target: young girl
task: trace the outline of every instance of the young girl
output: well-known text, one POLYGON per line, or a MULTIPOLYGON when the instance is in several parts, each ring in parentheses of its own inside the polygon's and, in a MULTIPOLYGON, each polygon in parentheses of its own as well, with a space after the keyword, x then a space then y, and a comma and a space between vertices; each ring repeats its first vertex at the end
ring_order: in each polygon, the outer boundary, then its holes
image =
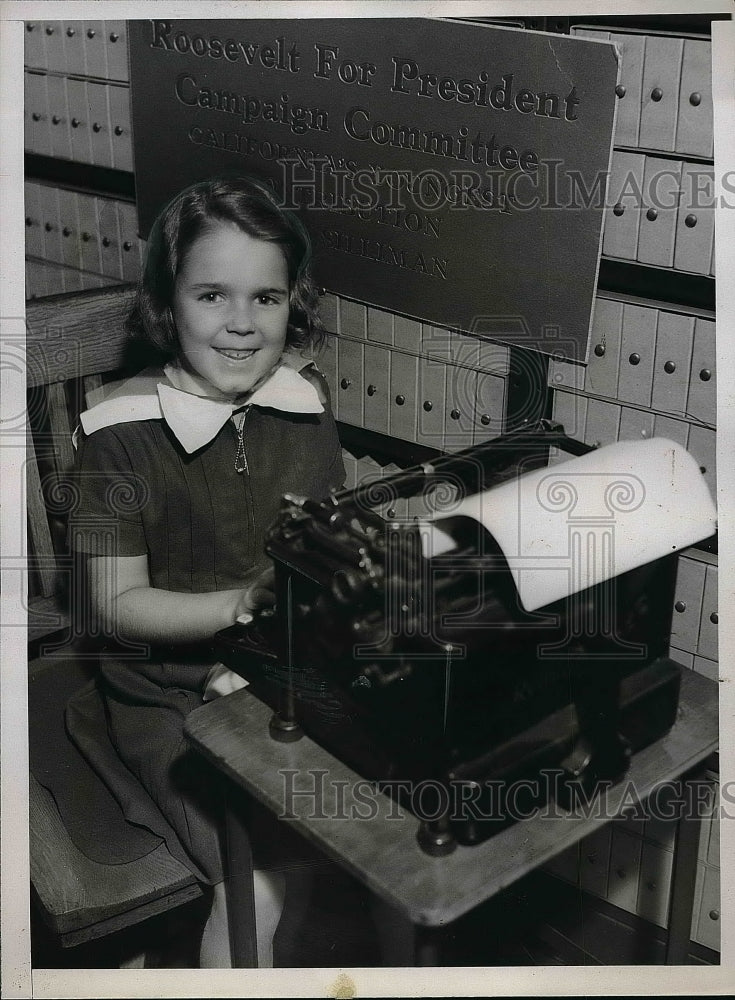
MULTIPOLYGON (((223 178, 200 183, 183 191, 166 206, 151 230, 144 272, 129 322, 130 332, 149 349, 152 365, 82 416, 78 460, 81 501, 72 526, 75 549, 84 555, 94 623, 113 638, 102 655, 97 692, 71 701, 66 720, 74 740, 89 753, 90 698, 103 699, 110 736, 119 757, 151 797, 141 805, 139 790, 126 791, 117 771, 108 780, 129 818, 158 832, 201 880, 214 886, 214 903, 202 940, 200 965, 211 967, 230 965, 219 836, 223 809, 214 775, 186 743, 182 733, 186 715, 206 699, 242 683, 220 665, 207 644, 214 634, 271 599, 264 539, 285 491, 321 497, 344 481, 341 451, 324 380, 304 354, 320 338, 315 289, 308 271, 310 240, 297 218, 280 208, 269 188, 253 180, 223 178)), ((256 872, 256 905, 271 896, 271 910, 278 912, 278 888, 256 872)))

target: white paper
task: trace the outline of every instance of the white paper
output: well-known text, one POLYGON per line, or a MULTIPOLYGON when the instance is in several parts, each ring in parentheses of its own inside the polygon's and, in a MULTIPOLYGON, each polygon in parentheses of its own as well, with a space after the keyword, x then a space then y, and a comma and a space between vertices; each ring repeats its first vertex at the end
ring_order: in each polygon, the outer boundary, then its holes
MULTIPOLYGON (((532 611, 707 538, 716 531, 716 507, 695 459, 680 445, 663 437, 613 443, 578 458, 534 471, 460 501, 450 515, 471 517, 492 534, 507 560, 524 609, 532 611)), ((441 518, 433 520, 422 532, 424 554, 436 556, 453 548, 450 531, 441 518)))

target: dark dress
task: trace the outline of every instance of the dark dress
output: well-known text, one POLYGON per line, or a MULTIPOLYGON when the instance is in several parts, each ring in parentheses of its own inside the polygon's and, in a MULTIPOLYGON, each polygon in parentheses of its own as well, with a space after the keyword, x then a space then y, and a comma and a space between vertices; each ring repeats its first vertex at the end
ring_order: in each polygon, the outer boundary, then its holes
MULTIPOLYGON (((344 482, 344 470, 335 423, 327 405, 324 414, 294 414, 252 407, 247 411, 244 437, 248 471, 240 474, 234 468, 238 432, 230 419, 210 443, 189 456, 163 419, 145 420, 106 426, 81 440, 78 455, 80 502, 71 523, 71 545, 80 554, 132 556, 148 554, 151 587, 190 594, 246 587, 269 563, 264 551, 265 532, 275 519, 284 491, 321 498, 344 482)), ((67 728, 73 740, 110 787, 130 821, 157 832, 198 877, 213 883, 223 878, 219 839, 222 803, 215 772, 186 744, 182 730, 187 713, 202 704, 204 680, 217 657, 207 643, 159 647, 123 647, 113 641, 103 642, 97 686, 71 699, 67 709, 67 728), (131 785, 99 746, 99 706, 104 706, 110 739, 124 765, 138 780, 131 785), (138 781, 148 791, 150 801, 140 797, 138 781)), ((301 373, 328 395, 323 378, 313 368, 301 373)))

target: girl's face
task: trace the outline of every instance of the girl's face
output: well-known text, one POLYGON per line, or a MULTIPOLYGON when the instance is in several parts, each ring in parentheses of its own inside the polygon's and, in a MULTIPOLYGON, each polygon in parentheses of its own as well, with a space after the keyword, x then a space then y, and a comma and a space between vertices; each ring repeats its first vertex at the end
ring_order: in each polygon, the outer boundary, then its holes
POLYGON ((289 286, 286 260, 279 245, 249 237, 233 223, 215 223, 189 247, 175 281, 172 310, 179 338, 182 363, 207 380, 219 394, 231 399, 247 392, 274 367, 284 349, 289 312, 289 286))

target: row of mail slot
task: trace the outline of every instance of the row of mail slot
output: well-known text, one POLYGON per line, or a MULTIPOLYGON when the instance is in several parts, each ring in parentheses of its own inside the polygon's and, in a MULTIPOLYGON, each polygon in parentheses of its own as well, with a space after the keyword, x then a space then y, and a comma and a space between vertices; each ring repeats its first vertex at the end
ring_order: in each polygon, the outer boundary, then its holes
POLYGON ((549 369, 549 384, 555 388, 573 388, 595 396, 601 396, 714 425, 716 421, 716 356, 714 319, 597 295, 595 305, 588 364, 584 366, 551 359, 549 369))
POLYGON ((615 43, 621 55, 620 73, 616 88, 617 114, 614 144, 618 146, 656 150, 709 158, 713 156, 713 125, 711 43, 708 38, 645 33, 639 31, 625 32, 578 26, 572 29, 572 34, 615 43))
MULTIPOLYGON (((664 928, 668 925, 668 912, 674 853, 676 821, 657 818, 631 818, 606 824, 544 866, 545 870, 622 909, 664 928)), ((697 870, 690 939, 717 952, 720 948, 721 909, 720 905, 719 822, 716 811, 718 787, 715 775, 710 774, 698 848, 697 870)), ((618 954, 610 957, 611 964, 621 961, 618 954)))
POLYGON ((60 75, 25 72, 25 150, 31 153, 131 172, 133 168, 129 94, 128 86, 99 81, 68 78, 60 75))
POLYGON ((602 251, 605 256, 705 275, 715 275, 715 248, 714 233, 716 200, 714 174, 711 166, 696 162, 662 158, 636 153, 614 150, 606 198, 602 251))
MULTIPOLYGON (((572 34, 614 42, 621 51, 621 71, 616 90, 618 105, 615 145, 712 157, 712 106, 710 41, 706 38, 618 31, 578 26, 571 29, 572 34)), ((29 67, 65 74, 123 81, 128 79, 126 26, 124 21, 28 21, 25 33, 25 64, 29 67)))
POLYGON ((503 376, 509 372, 510 350, 504 345, 478 339, 482 336, 492 336, 494 317, 477 318, 473 326, 474 336, 433 326, 326 292, 319 300, 320 314, 326 329, 339 336, 387 346, 434 359, 466 366, 503 376))
MULTIPOLYGON (((715 274, 714 231, 715 210, 714 173, 710 166, 694 162, 673 160, 616 150, 613 155, 607 194, 602 252, 607 256, 706 275, 715 274)), ((25 149, 31 153, 129 171, 133 170, 129 100, 129 90, 123 86, 54 75, 26 72, 25 149)))
POLYGON ((380 345, 334 336, 328 341, 319 363, 329 382, 336 417, 343 422, 443 451, 455 451, 502 434, 504 428, 507 376, 429 357, 420 357, 380 345))
POLYGON ((700 672, 707 672, 710 661, 716 667, 718 659, 718 564, 716 555, 691 549, 679 555, 672 620, 671 645, 673 651, 683 651, 701 662, 697 664, 688 661, 682 665, 696 667, 701 666, 700 672))
POLYGON ((716 432, 712 428, 648 410, 590 397, 570 391, 556 390, 553 399, 553 417, 563 424, 567 433, 593 446, 601 446, 619 440, 636 440, 641 438, 664 437, 677 442, 687 448, 697 461, 713 497, 716 497, 716 432))
POLYGON ((54 262, 95 274, 100 274, 123 281, 136 281, 139 275, 145 243, 137 236, 137 215, 134 203, 85 194, 33 181, 25 181, 25 214, 26 256, 54 262))
POLYGON ((60 73, 85 76, 109 80, 129 81, 126 21, 122 20, 101 20, 85 21, 75 20, 71 21, 26 21, 24 36, 24 61, 26 66, 60 73))

